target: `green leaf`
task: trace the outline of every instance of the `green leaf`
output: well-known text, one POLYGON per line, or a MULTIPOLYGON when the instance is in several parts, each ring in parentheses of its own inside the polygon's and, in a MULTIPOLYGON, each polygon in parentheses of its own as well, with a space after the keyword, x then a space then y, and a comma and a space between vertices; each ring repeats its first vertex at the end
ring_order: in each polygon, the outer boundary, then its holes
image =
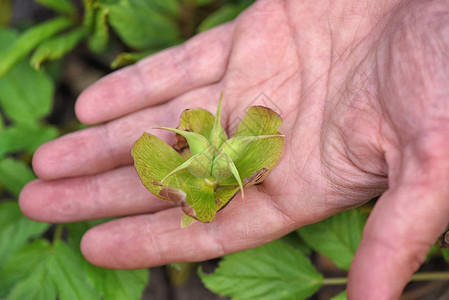
POLYGON ((330 299, 331 300, 346 300, 347 298, 347 293, 348 292, 344 291, 335 296, 330 299))
POLYGON ((0 203, 0 268, 9 257, 12 254, 27 243, 30 238, 37 236, 41 234, 49 228, 49 224, 34 222, 27 219, 21 212, 17 202, 8 201, 0 203))
MULTIPOLYGON (((30 277, 38 276, 33 273, 34 269, 37 273, 41 272, 40 268, 42 268, 51 252, 51 246, 46 240, 38 239, 22 248, 11 256, 3 267, 0 272, 0 298, 5 298, 14 286, 20 283, 30 277)), ((21 294, 20 291, 16 291, 15 294, 21 294)))
POLYGON ((0 28, 0 53, 6 49, 13 43, 14 43, 18 36, 19 35, 17 31, 13 30, 10 28, 0 28))
POLYGON ((278 131, 282 123, 282 119, 277 113, 270 109, 266 107, 262 106, 253 106, 248 109, 247 113, 237 128, 236 132, 234 137, 243 136, 273 135, 279 134, 278 131))
POLYGON ((313 294, 322 284, 322 275, 317 272, 310 262, 300 251, 296 250, 280 241, 276 241, 269 244, 250 250, 225 256, 223 260, 213 274, 207 275, 200 270, 199 274, 206 287, 215 292, 225 296, 230 296, 233 300, 250 299, 274 299, 278 300, 291 299, 305 299, 313 294))
POLYGON ((305 255, 307 256, 311 255, 312 251, 312 250, 305 242, 297 233, 298 232, 291 232, 291 233, 284 236, 281 240, 292 247, 300 251, 305 255))
POLYGON ((209 138, 215 120, 214 115, 207 111, 201 108, 193 108, 184 110, 180 117, 180 123, 177 129, 186 131, 190 131, 198 133, 207 138, 209 138))
MULTIPOLYGON (((168 6, 162 4, 162 1, 155 1, 157 2, 142 0, 103 0, 98 2, 104 7, 110 10, 108 17, 109 23, 123 41, 129 46, 136 49, 145 49, 170 43, 179 39, 179 30, 175 21, 167 14, 167 10, 160 8, 162 7, 167 8, 168 6)), ((172 0, 168 3, 173 2, 173 5, 178 5, 172 0)))
POLYGON ((0 27, 3 27, 8 25, 11 19, 12 15, 12 5, 11 0, 0 0, 0 27))
POLYGON ((109 39, 109 31, 107 23, 107 18, 109 10, 103 7, 99 7, 95 9, 95 14, 93 24, 93 30, 88 42, 89 49, 94 52, 100 53, 106 51, 109 39))
POLYGON ((211 186, 206 185, 204 180, 200 180, 192 176, 185 183, 186 185, 184 189, 187 195, 185 200, 187 204, 189 204, 194 211, 193 213, 190 212, 183 207, 183 211, 188 215, 197 219, 202 222, 210 222, 214 217, 216 212, 214 188, 211 186))
POLYGON ((439 252, 440 248, 440 246, 438 242, 436 242, 429 250, 426 256, 426 262, 439 252))
MULTIPOLYGON (((230 149, 223 151, 228 153, 233 160, 239 172, 241 178, 250 178, 257 172, 263 169, 271 170, 278 162, 282 155, 284 140, 283 136, 272 137, 270 138, 254 139, 254 137, 276 135, 281 135, 278 131, 282 123, 281 117, 271 109, 261 106, 253 106, 249 108, 247 113, 239 125, 233 138, 230 139, 221 147, 230 149), (243 147, 244 151, 238 150, 243 147)), ((227 180, 222 184, 233 184, 232 180, 227 180)))
POLYGON ((132 150, 132 155, 134 159, 136 169, 142 182, 146 188, 156 196, 171 201, 176 205, 180 206, 186 214, 199 220, 205 222, 211 221, 215 214, 215 208, 214 191, 212 187, 207 185, 204 179, 197 178, 184 169, 178 172, 165 179, 163 186, 161 182, 168 174, 179 166, 185 162, 178 153, 171 147, 157 137, 145 132, 135 143, 132 150))
POLYGON ((89 282, 95 289, 103 299, 112 300, 136 300, 141 298, 143 291, 147 285, 149 277, 149 273, 147 269, 135 270, 113 270, 96 267, 84 260, 83 269, 89 282))
POLYGON ((44 71, 48 76, 54 83, 60 83, 62 80, 62 78, 65 73, 65 63, 61 60, 55 60, 51 61, 48 61, 45 65, 44 71))
POLYGON ((445 261, 449 263, 449 249, 441 249, 441 252, 443 257, 445 261))
POLYGON ((60 300, 66 300, 77 299, 82 300, 99 299, 97 293, 89 286, 83 273, 80 267, 80 262, 73 251, 61 241, 56 241, 54 245, 54 259, 49 261, 48 268, 57 290, 60 300))
POLYGON ((78 28, 66 34, 49 39, 45 41, 37 47, 30 60, 30 64, 36 69, 40 69, 39 68, 42 62, 49 60, 55 60, 61 58, 66 54, 72 50, 81 40, 85 36, 85 32, 83 28, 78 28))
POLYGON ((8 296, 7 300, 49 300, 56 299, 57 293, 56 289, 54 287, 52 282, 48 280, 49 272, 45 265, 40 265, 31 271, 30 276, 16 284, 8 296))
POLYGON ((184 228, 190 225, 196 221, 195 219, 185 214, 183 214, 181 222, 181 228, 184 228))
MULTIPOLYGON (((144 133, 135 143, 132 149, 132 154, 135 166, 141 180, 145 187, 156 196, 160 197, 159 192, 162 190, 163 186, 154 183, 154 181, 161 182, 164 177, 184 162, 180 155, 170 146, 155 136, 147 133, 144 133)), ((188 171, 184 170, 179 172, 178 174, 184 173, 187 177, 189 175, 188 171)), ((176 177, 174 175, 168 179, 168 183, 176 177)))
MULTIPOLYGON (((259 138, 260 136, 253 139, 253 137, 234 137, 225 142, 220 150, 228 154, 233 160, 241 178, 245 178, 245 185, 252 180, 257 173, 265 173, 264 177, 256 176, 260 179, 257 183, 262 182, 266 177, 268 173, 278 162, 282 155, 283 152, 284 136, 269 136, 269 138, 259 138)), ((235 183, 233 178, 229 178, 220 183, 223 185, 233 185, 235 183)))
POLYGON ((199 179, 191 175, 183 178, 178 178, 177 182, 165 187, 160 191, 158 196, 170 200, 176 205, 180 206, 185 214, 202 222, 210 222, 214 218, 216 211, 214 191, 214 186, 206 184, 207 180, 199 179))
POLYGON ((57 128, 53 126, 25 125, 20 124, 7 127, 6 129, 0 132, 0 157, 6 154, 22 150, 26 150, 30 153, 32 153, 42 144, 57 137, 58 133, 57 128))
POLYGON ((151 50, 147 51, 139 52, 132 53, 134 52, 126 52, 118 54, 116 58, 112 61, 110 66, 114 69, 132 64, 133 64, 142 59, 158 51, 156 50, 151 50))
POLYGON ((306 243, 315 250, 334 261, 337 266, 345 270, 349 269, 351 262, 360 242, 364 225, 366 221, 366 216, 360 211, 356 209, 340 213, 318 223, 306 226, 297 230, 306 243))
POLYGON ((0 78, 4 76, 11 68, 24 58, 42 42, 61 31, 73 25, 73 21, 68 18, 63 17, 59 17, 32 27, 24 32, 11 44, 0 52, 0 78))
MULTIPOLYGON (((141 295, 149 280, 149 274, 147 269, 131 270, 114 270, 97 267, 91 264, 84 259, 80 251, 76 251, 77 254, 82 261, 82 268, 84 273, 87 277, 88 281, 103 298, 103 299, 114 300, 140 299, 141 295)), ((69 244, 79 250, 79 245, 84 234, 88 229, 111 220, 109 217, 108 219, 104 219, 73 223, 67 225, 69 232, 68 240, 69 244)))
POLYGON ((82 24, 83 28, 89 33, 92 33, 94 29, 96 9, 97 5, 96 6, 96 1, 88 0, 83 0, 84 12, 84 16, 82 24))
MULTIPOLYGON (((215 117, 209 112, 201 108, 193 108, 184 110, 180 117, 180 122, 177 129, 185 131, 189 131, 197 133, 203 136, 207 139, 210 137, 211 131, 214 124, 215 117)), ((176 134, 176 143, 173 147, 178 151, 179 151, 184 158, 188 158, 191 153, 187 140, 183 136, 176 134)))
POLYGON ((149 7, 158 12, 173 19, 176 19, 181 14, 181 10, 180 1, 176 0, 154 0, 150 1, 140 0, 140 2, 142 2, 149 7))
POLYGON ((81 250, 80 252, 79 246, 81 242, 82 237, 85 233, 86 231, 95 226, 99 225, 108 221, 112 219, 110 218, 106 218, 104 219, 93 220, 82 222, 71 223, 65 224, 65 225, 69 232, 67 239, 68 245, 72 248, 76 250, 74 251, 78 250, 79 255, 81 255, 81 250))
POLYGON ((243 4, 226 4, 211 14, 205 19, 201 23, 198 27, 198 32, 201 32, 224 23, 232 20, 238 16, 241 12, 249 6, 249 4, 241 5, 243 4))
POLYGON ((76 13, 76 8, 70 0, 34 0, 38 3, 49 8, 61 13, 72 14, 76 13))
MULTIPOLYGON (((241 156, 244 155, 247 150, 251 145, 251 144, 264 139, 273 139, 277 141, 283 141, 284 136, 280 135, 261 135, 257 136, 240 136, 234 137, 226 141, 219 150, 219 153, 226 153, 234 161, 239 161, 241 156)), ((269 149, 267 150, 271 150, 268 155, 274 155, 270 153, 272 153, 274 149, 269 149)), ((263 157, 262 160, 266 160, 263 157)), ((265 152, 267 149, 264 148, 265 152)))
POLYGON ((62 242, 57 240, 53 245, 44 240, 37 240, 15 253, 6 263, 0 273, 0 296, 4 296, 9 293, 8 299, 15 299, 52 300, 56 294, 60 300, 83 300, 100 299, 96 292, 90 287, 86 279, 79 266, 80 261, 73 251, 62 242), (28 295, 24 298, 19 297, 24 295, 28 295))
POLYGON ((235 196, 239 190, 239 186, 237 185, 233 185, 229 186, 218 186, 215 191, 216 210, 219 210, 224 208, 226 204, 230 202, 235 196))
MULTIPOLYGON (((82 261, 82 268, 84 273, 87 277, 88 281, 103 298, 109 300, 123 300, 140 299, 142 293, 148 282, 149 278, 148 270, 144 269, 138 270, 113 270, 100 268, 92 265, 83 258, 80 251, 77 251, 77 254, 82 261)), ((110 220, 111 219, 101 219, 103 220, 98 220, 66 224, 69 230, 69 234, 68 238, 69 244, 78 249, 82 237, 87 230, 95 226, 110 220)))
POLYGON ((13 121, 24 124, 35 124, 37 120, 46 116, 50 113, 52 106, 54 86, 51 80, 43 71, 39 71, 32 69, 26 61, 22 61, 4 77, 0 79, 0 105, 7 117, 13 121))
POLYGON ((212 3, 215 1, 213 0, 196 0, 196 4, 199 6, 207 5, 212 3))
POLYGON ((183 42, 182 40, 174 40, 172 42, 157 46, 151 47, 151 49, 147 49, 143 51, 139 52, 125 52, 118 54, 116 58, 112 61, 110 65, 113 69, 133 64, 146 57, 162 50, 166 48, 174 46, 179 44, 183 42))
POLYGON ((21 190, 25 184, 35 178, 35 176, 31 170, 28 165, 21 161, 10 158, 5 158, 0 161, 0 182, 2 186, 3 186, 14 195, 18 196, 21 190))

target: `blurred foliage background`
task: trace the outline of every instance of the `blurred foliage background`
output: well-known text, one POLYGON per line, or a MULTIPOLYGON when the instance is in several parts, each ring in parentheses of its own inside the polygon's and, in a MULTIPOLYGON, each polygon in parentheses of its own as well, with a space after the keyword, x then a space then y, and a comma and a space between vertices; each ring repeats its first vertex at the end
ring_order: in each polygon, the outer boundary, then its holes
MULTIPOLYGON (((91 265, 83 259, 79 250, 79 244, 84 231, 105 220, 67 224, 48 224, 33 222, 23 216, 17 204, 17 198, 23 186, 35 177, 30 165, 33 152, 43 143, 69 132, 84 128, 75 118, 73 108, 76 97, 89 85, 113 70, 131 64, 148 55, 183 42, 197 33, 231 20, 251 4, 252 0, 11 0, 0 0, 0 299, 19 300, 84 299, 128 300, 139 299, 175 300, 188 299, 228 299, 218 294, 243 299, 345 299, 344 288, 348 268, 359 243, 366 218, 374 202, 355 210, 344 212, 319 223, 302 228, 273 243, 251 250, 226 256, 217 267, 218 259, 198 264, 189 263, 177 264, 144 270, 106 270, 91 265)), ((449 299, 447 276, 449 253, 437 243, 432 249, 418 279, 426 282, 410 284, 403 299, 449 299)))
POLYGON ((79 251, 79 243, 82 235, 88 228, 102 221, 60 225, 37 223, 26 219, 21 213, 17 203, 17 198, 23 186, 35 177, 30 166, 32 155, 39 145, 64 134, 85 127, 76 120, 73 111, 74 101, 81 91, 104 75, 116 69, 133 63, 144 57, 168 47, 181 43, 197 33, 232 19, 253 2, 246 0, 78 0, 0 0, 0 298, 17 299, 118 299, 216 299, 220 297, 205 289, 195 274, 195 264, 184 264, 152 269, 151 286, 148 286, 148 270, 124 271, 105 270, 92 266, 83 259, 79 251), (187 293, 182 287, 187 280, 191 280, 187 293))

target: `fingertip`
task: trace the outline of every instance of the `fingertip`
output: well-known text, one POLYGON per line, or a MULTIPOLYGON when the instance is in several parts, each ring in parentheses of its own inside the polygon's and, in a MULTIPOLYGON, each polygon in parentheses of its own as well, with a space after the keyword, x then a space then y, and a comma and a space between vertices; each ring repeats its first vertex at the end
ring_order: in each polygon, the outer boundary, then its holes
POLYGON ((95 265, 106 268, 119 269, 135 268, 143 266, 141 265, 133 265, 132 253, 124 241, 123 232, 123 228, 116 228, 113 226, 114 220, 106 223, 98 225, 88 230, 83 236, 80 245, 81 251, 86 260, 95 265))
POLYGON ((74 108, 76 116, 80 122, 88 125, 92 125, 104 121, 104 115, 108 115, 110 100, 117 94, 113 91, 117 83, 113 79, 117 77, 117 73, 112 73, 104 77, 99 80, 88 87, 80 94, 75 103, 75 107, 74 108))
POLYGON ((52 178, 49 164, 51 164, 51 157, 48 156, 48 153, 53 143, 53 141, 49 141, 49 142, 43 144, 34 152, 32 160, 32 167, 35 174, 40 178, 44 179, 48 179, 52 178))
POLYGON ((35 179, 24 186, 19 195, 18 202, 20 208, 22 212, 28 219, 36 221, 42 221, 39 214, 39 208, 41 207, 40 203, 39 198, 40 193, 38 188, 40 180, 39 179, 35 179))
POLYGON ((364 229, 363 237, 360 245, 353 260, 349 274, 348 289, 348 299, 399 299, 404 288, 425 259, 429 250, 443 230, 447 225, 447 196, 440 194, 435 188, 431 191, 423 185, 416 184, 413 186, 407 185, 387 191, 378 201, 369 217, 364 229))
MULTIPOLYGON (((104 149, 101 130, 101 125, 94 128, 90 128, 76 132, 70 133, 59 138, 48 142, 42 145, 35 151, 32 161, 33 170, 38 177, 42 179, 49 180, 95 174, 108 169, 111 161, 99 159, 100 155, 104 153, 100 149, 104 149)), ((128 155, 124 158, 129 160, 128 155)))
POLYGON ((138 73, 136 74, 135 66, 129 66, 120 70, 107 75, 96 82, 84 90, 79 96, 75 104, 75 113, 80 122, 90 125, 114 119, 134 111, 138 109, 135 100, 144 97, 144 93, 142 83, 138 73))
POLYGON ((81 146, 84 141, 80 139, 79 143, 74 142, 70 137, 70 134, 50 141, 43 144, 34 152, 32 160, 32 167, 34 172, 40 179, 51 180, 63 177, 67 175, 68 168, 65 164, 73 163, 77 158, 74 149, 81 146))
POLYGON ((81 93, 76 100, 74 108, 75 114, 78 120, 82 123, 87 125, 91 125, 95 123, 95 119, 91 112, 90 113, 88 109, 85 109, 88 103, 88 99, 92 96, 90 90, 91 87, 89 87, 81 93))
POLYGON ((385 249, 381 249, 370 241, 362 242, 355 255, 350 268, 348 276, 348 284, 347 288, 348 294, 348 299, 364 299, 368 300, 373 299, 386 299, 388 294, 388 299, 398 299, 402 290, 396 288, 402 285, 395 280, 395 270, 389 270, 387 262, 389 257, 385 253, 385 249))
POLYGON ((67 219, 67 215, 70 211, 70 207, 61 205, 60 195, 52 193, 51 186, 49 187, 46 181, 39 179, 35 179, 27 184, 22 190, 19 196, 19 205, 22 212, 28 219, 39 222, 54 223, 64 223, 67 219))
POLYGON ((102 264, 101 265, 101 260, 98 254, 100 249, 101 249, 101 244, 97 245, 98 238, 102 239, 100 235, 99 238, 96 233, 96 229, 94 226, 94 228, 87 231, 83 236, 81 240, 80 247, 82 255, 91 263, 95 265, 103 267, 107 267, 106 265, 102 264))

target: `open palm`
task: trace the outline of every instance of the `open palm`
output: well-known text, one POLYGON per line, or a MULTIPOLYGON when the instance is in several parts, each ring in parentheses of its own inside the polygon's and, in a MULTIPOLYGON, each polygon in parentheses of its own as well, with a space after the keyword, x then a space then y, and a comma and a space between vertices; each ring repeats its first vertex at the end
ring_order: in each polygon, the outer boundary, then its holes
MULTIPOLYGON (((449 103, 448 99, 449 73, 444 67, 448 65, 449 25, 449 6, 447 1, 330 1, 260 0, 234 21, 199 35, 182 45, 164 51, 106 77, 86 90, 78 99, 76 113, 80 120, 88 124, 107 122, 63 137, 44 145, 36 152, 33 163, 39 179, 28 184, 22 192, 20 202, 23 211, 29 218, 49 222, 68 222, 116 216, 128 216, 93 228, 83 237, 82 250, 87 259, 101 266, 119 268, 140 268, 173 262, 202 260, 257 246, 275 239, 301 226, 316 222, 342 210, 359 205, 385 192, 376 205, 368 221, 362 242, 350 272, 349 295, 357 299, 380 299, 395 298, 424 258, 428 249, 447 224, 449 213, 447 178, 449 174, 449 103), (185 229, 180 228, 181 210, 151 195, 142 185, 133 167, 130 152, 133 142, 152 126, 176 127, 180 113, 186 108, 201 107, 213 112, 223 89, 223 125, 231 127, 263 92, 267 105, 280 112, 284 122, 280 130, 286 137, 283 158, 263 184, 247 190, 244 199, 238 196, 208 224, 196 223, 185 229)), ((155 132, 168 142, 173 142, 171 134, 155 132)))

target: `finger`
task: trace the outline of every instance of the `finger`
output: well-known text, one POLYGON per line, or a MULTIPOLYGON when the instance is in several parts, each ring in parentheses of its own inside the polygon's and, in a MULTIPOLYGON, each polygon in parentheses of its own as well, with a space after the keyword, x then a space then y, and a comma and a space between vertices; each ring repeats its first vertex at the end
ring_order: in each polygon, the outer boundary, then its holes
MULTIPOLYGON (((117 167, 132 163, 131 150, 134 142, 141 136, 144 131, 149 131, 152 126, 161 126, 176 127, 179 122, 179 117, 183 110, 192 107, 202 107, 212 111, 218 100, 220 85, 212 85, 194 90, 168 103, 143 110, 105 124, 72 133, 47 143, 38 148, 33 157, 33 169, 40 178, 49 180, 66 177, 72 177, 95 174, 117 167)), ((163 131, 159 131, 155 134, 170 144, 174 143, 174 135, 163 131)))
MULTIPOLYGON (((430 163, 426 161, 427 165, 416 168, 405 167, 397 183, 384 194, 379 200, 370 216, 365 228, 361 244, 355 256, 349 275, 348 293, 350 299, 398 299, 402 290, 423 261, 430 248, 447 225, 449 218, 449 188, 447 181, 449 166, 449 159, 430 163)), ((415 164, 406 159, 406 163, 415 164)))
POLYGON ((229 253, 257 246, 278 238, 302 224, 295 223, 275 207, 271 199, 254 188, 245 193, 245 198, 236 197, 223 211, 219 212, 211 223, 195 223, 182 230, 180 225, 182 212, 179 208, 173 208, 149 215, 130 217, 112 221, 93 228, 86 233, 82 241, 82 250, 85 257, 94 264, 111 268, 139 268, 160 265, 172 262, 180 262, 204 260, 220 256, 229 253))
POLYGON ((173 206, 168 202, 157 198, 145 189, 133 167, 129 166, 97 175, 48 181, 36 180, 25 186, 19 197, 19 201, 22 212, 30 219, 43 222, 56 223, 72 222, 103 218, 153 212, 173 206))
POLYGON ((171 48, 149 57, 132 66, 123 69, 105 77, 84 91, 76 102, 76 114, 80 121, 87 124, 91 124, 110 120, 153 105, 163 102, 195 88, 216 82, 224 75, 230 52, 233 27, 231 22, 198 35, 181 45, 171 48))

